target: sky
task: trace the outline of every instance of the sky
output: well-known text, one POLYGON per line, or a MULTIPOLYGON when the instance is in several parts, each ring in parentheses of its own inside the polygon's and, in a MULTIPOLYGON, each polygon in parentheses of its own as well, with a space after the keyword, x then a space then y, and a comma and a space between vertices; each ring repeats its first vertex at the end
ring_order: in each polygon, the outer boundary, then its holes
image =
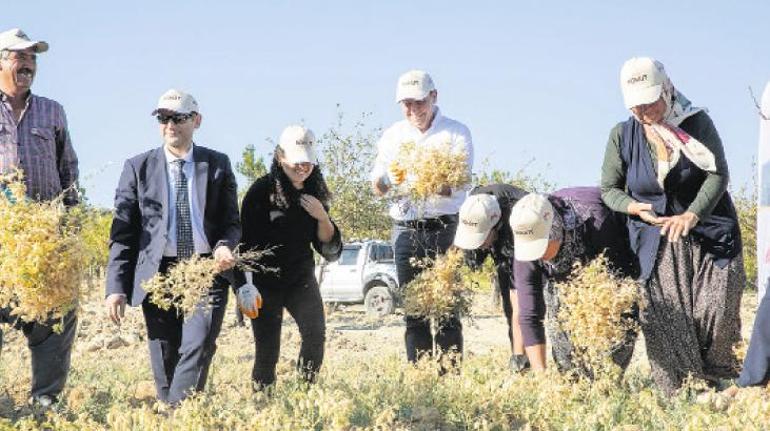
POLYGON ((40 55, 33 93, 58 100, 65 108, 75 149, 80 159, 81 181, 92 204, 110 208, 124 160, 161 144, 158 125, 150 114, 162 92, 173 87, 191 93, 198 101, 204 118, 195 142, 224 152, 236 163, 246 145, 254 145, 260 155, 268 156, 273 149, 266 139, 276 140, 285 126, 301 121, 320 135, 334 124, 340 111, 349 123, 368 112, 366 127, 386 127, 402 117, 394 98, 396 80, 401 73, 414 68, 428 70, 436 84, 441 113, 464 123, 472 130, 476 172, 486 167, 538 175, 561 187, 597 184, 609 130, 630 114, 623 106, 618 74, 624 61, 632 56, 651 56, 663 62, 675 86, 696 105, 708 108, 724 143, 734 189, 750 183, 757 146, 759 118, 748 88, 759 98, 770 76, 767 24, 770 1, 511 1, 507 2, 401 1, 158 1, 136 0, 130 2, 1 0, 0 30, 21 27, 31 38, 50 42, 50 51, 40 55))

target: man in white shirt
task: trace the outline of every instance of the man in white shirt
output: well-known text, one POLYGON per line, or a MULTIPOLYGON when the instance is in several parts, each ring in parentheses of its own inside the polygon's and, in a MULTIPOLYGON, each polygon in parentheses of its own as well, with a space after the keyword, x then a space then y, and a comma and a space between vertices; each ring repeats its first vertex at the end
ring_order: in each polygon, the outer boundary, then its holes
POLYGON ((159 400, 175 406, 192 392, 204 388, 227 303, 227 281, 221 276, 217 277, 209 293, 210 310, 200 307, 190 316, 181 316, 175 308, 163 310, 150 301, 141 284, 159 272, 164 273, 177 263, 194 255, 212 255, 231 284, 236 283, 230 270, 236 262, 232 250, 240 240, 241 232, 237 200, 237 184, 227 155, 193 143, 193 134, 203 120, 197 103, 191 95, 172 89, 162 95, 155 110, 163 146, 126 160, 116 193, 114 217, 110 237, 110 250, 106 281, 106 308, 111 319, 119 325, 126 305, 141 306, 147 327, 151 363, 159 400))
MULTIPOLYGON (((406 172, 394 163, 403 144, 411 142, 418 146, 429 146, 450 144, 451 151, 466 154, 469 172, 473 161, 473 151, 470 132, 466 126, 459 122, 443 116, 437 105, 437 91, 430 76, 425 71, 413 70, 403 74, 398 80, 396 100, 400 105, 405 119, 397 122, 385 131, 378 143, 378 153, 371 176, 375 194, 383 196, 393 187, 410 180, 414 173, 406 172)), ((452 244, 457 226, 459 209, 467 195, 467 188, 454 188, 444 185, 440 191, 423 202, 416 202, 408 196, 395 196, 389 212, 393 222, 392 238, 399 283, 403 287, 413 280, 420 270, 411 264, 410 259, 430 257, 445 253, 452 244)), ((428 321, 418 316, 407 316, 405 340, 408 361, 415 362, 422 355, 432 353, 432 337, 428 321)), ((461 355, 463 350, 462 328, 459 316, 443 321, 436 336, 436 344, 443 351, 454 351, 461 355)))

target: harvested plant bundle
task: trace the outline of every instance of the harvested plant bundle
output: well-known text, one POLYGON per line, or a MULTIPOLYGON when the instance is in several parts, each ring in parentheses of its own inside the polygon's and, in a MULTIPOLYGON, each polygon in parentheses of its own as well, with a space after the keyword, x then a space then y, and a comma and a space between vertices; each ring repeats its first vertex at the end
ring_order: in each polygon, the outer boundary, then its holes
POLYGON ((0 307, 10 307, 12 314, 27 322, 35 321, 44 322, 50 319, 59 319, 75 308, 81 293, 81 283, 85 265, 84 252, 79 232, 79 220, 83 212, 81 208, 65 209, 61 197, 50 201, 38 202, 27 198, 22 172, 0 176, 0 182, 4 188, 0 201, 0 286, 0 307))
MULTIPOLYGON (((162 309, 168 310, 173 307, 186 318, 190 317, 199 305, 210 306, 206 299, 216 277, 219 272, 217 264, 213 257, 203 257, 194 255, 170 267, 166 274, 158 273, 150 279, 142 283, 142 287, 150 297, 150 301, 162 309)), ((266 250, 253 250, 246 252, 235 251, 236 261, 236 266, 245 271, 271 271, 272 269, 263 267, 257 263, 259 259, 271 253, 271 249, 266 250)))
POLYGON ((438 193, 443 186, 460 187, 467 185, 471 180, 467 154, 463 151, 459 152, 454 151, 450 143, 435 145, 417 145, 413 142, 408 142, 401 145, 395 164, 400 168, 406 171, 408 178, 404 186, 410 194, 419 200, 423 200, 438 193))
POLYGON ((464 262, 462 249, 452 248, 445 254, 440 255, 431 263, 425 261, 412 264, 426 268, 405 287, 405 311, 408 315, 425 317, 436 323, 455 314, 465 314, 469 312, 471 305, 471 285, 464 262))
POLYGON ((595 371, 606 369, 611 363, 610 356, 615 348, 623 343, 628 331, 636 330, 638 326, 631 314, 639 297, 636 282, 629 278, 619 277, 609 269, 605 256, 601 255, 586 265, 576 265, 568 279, 555 285, 559 293, 560 306, 557 316, 558 323, 568 334, 575 350, 574 356, 582 363, 595 371))

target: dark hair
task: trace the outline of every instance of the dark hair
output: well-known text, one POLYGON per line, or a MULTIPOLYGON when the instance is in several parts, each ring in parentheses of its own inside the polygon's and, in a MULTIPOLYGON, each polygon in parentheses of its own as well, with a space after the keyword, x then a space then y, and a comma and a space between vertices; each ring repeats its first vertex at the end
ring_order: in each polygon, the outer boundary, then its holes
MULTIPOLYGON (((272 181, 272 200, 276 205, 290 207, 290 206, 299 205, 300 191, 295 188, 291 181, 285 173, 280 163, 279 158, 284 157, 284 152, 278 145, 274 151, 274 155, 269 174, 272 181)), ((319 165, 316 165, 308 178, 304 181, 302 193, 311 195, 318 199, 323 205, 328 207, 331 196, 319 165)))

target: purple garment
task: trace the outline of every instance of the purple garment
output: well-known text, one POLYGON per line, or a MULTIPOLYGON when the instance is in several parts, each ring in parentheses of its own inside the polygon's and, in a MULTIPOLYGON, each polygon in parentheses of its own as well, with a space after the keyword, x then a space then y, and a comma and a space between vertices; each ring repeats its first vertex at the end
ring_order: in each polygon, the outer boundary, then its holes
MULTIPOLYGON (((11 108, 7 102, 7 96, 0 92, 0 172, 7 172, 18 165, 24 172, 28 197, 37 200, 51 200, 72 186, 78 180, 78 160, 70 140, 64 108, 58 103, 46 98, 30 94, 27 101, 27 106, 18 125, 14 119, 11 108)), ((65 205, 73 205, 77 203, 77 190, 69 189, 64 198, 65 205)))
MULTIPOLYGON (((635 260, 628 244, 628 236, 623 216, 613 212, 605 206, 601 199, 601 190, 597 187, 577 187, 562 189, 550 195, 549 200, 564 221, 566 231, 565 236, 579 242, 579 247, 564 247, 565 250, 582 250, 581 254, 573 259, 586 263, 604 251, 612 266, 626 276, 635 276, 635 260)), ((525 346, 530 346, 545 343, 545 333, 543 321, 545 314, 545 305, 543 291, 546 281, 556 282, 561 281, 569 275, 569 271, 559 272, 541 261, 531 262, 514 261, 514 279, 519 305, 519 318, 525 346)))

